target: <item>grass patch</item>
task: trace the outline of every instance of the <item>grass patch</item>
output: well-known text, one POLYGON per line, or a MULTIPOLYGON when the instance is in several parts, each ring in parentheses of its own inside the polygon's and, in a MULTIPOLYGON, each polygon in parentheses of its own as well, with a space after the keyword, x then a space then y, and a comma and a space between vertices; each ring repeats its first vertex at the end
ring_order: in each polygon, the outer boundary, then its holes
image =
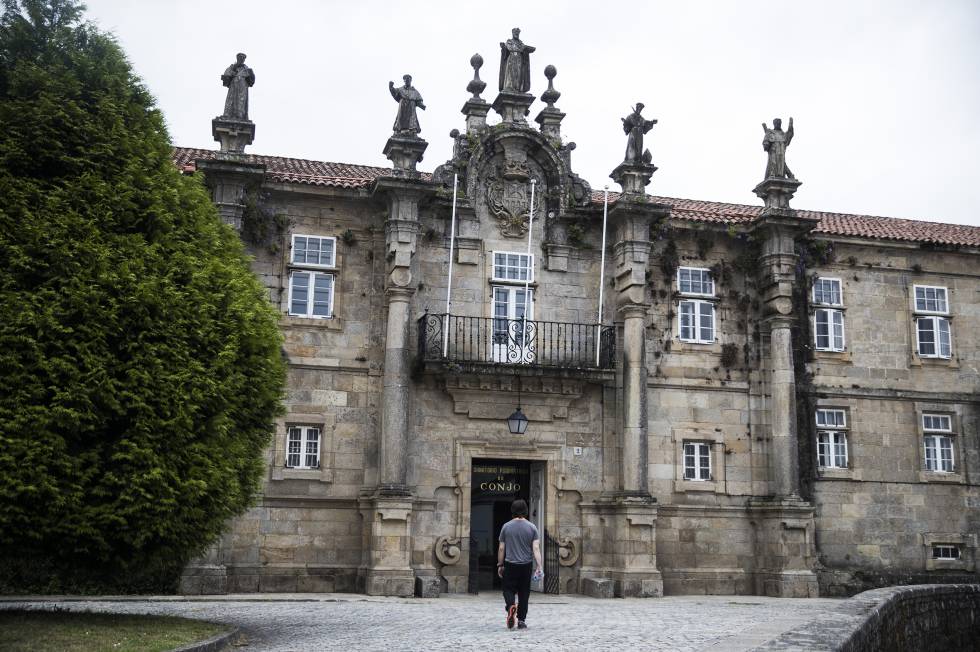
POLYGON ((20 610, 0 610, 0 650, 7 652, 91 652, 102 651, 125 652, 164 652, 191 643, 209 638, 229 629, 224 625, 175 617, 62 611, 20 610))

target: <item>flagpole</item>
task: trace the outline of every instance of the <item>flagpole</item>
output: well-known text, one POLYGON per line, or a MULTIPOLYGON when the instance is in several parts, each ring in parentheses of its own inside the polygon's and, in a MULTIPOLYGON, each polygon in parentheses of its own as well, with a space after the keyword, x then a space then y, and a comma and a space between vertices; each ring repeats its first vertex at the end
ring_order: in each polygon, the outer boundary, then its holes
POLYGON ((601 253, 599 295, 597 315, 596 350, 596 366, 599 367, 601 349, 600 345, 603 311, 604 273, 605 266, 604 265, 606 249, 606 234, 608 210, 608 184, 604 188, 604 200, 601 253))
POLYGON ((451 217, 451 228, 450 243, 448 265, 448 274, 446 306, 443 329, 444 333, 443 354, 444 358, 448 357, 449 320, 451 305, 451 291, 453 268, 453 256, 455 231, 457 195, 458 174, 454 174, 453 197, 451 217))
POLYGON ((531 253, 531 244, 533 228, 533 216, 536 179, 530 179, 531 187, 529 215, 527 253, 528 259, 528 270, 526 276, 524 304, 524 313, 523 318, 528 320, 529 292, 529 285, 531 276, 533 271, 533 267, 531 253))

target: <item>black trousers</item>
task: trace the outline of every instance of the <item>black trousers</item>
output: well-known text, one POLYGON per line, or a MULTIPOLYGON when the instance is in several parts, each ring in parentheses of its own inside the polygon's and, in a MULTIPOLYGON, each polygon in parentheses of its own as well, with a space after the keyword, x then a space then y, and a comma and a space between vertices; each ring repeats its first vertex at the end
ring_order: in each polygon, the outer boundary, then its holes
POLYGON ((503 595, 505 602, 505 609, 509 610, 510 606, 514 604, 516 595, 518 605, 517 620, 526 620, 533 570, 533 563, 517 564, 505 562, 502 581, 503 595))

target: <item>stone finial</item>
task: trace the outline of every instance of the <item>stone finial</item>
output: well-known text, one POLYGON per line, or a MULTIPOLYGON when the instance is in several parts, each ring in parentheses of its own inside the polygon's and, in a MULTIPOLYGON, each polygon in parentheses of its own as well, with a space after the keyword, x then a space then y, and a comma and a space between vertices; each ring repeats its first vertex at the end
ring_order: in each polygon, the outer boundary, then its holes
POLYGON ((621 185, 623 195, 645 195, 645 189, 657 168, 652 163, 652 155, 643 145, 644 136, 656 124, 658 120, 646 120, 641 114, 645 104, 637 103, 634 107, 632 113, 622 120, 624 132, 627 136, 627 145, 624 160, 611 174, 611 178, 621 185))
POLYGON ((560 98, 561 93, 556 90, 553 85, 553 81, 557 73, 557 71, 554 65, 548 64, 543 71, 548 81, 548 88, 542 95, 540 99, 547 103, 547 108, 555 108, 554 103, 560 98))
POLYGON ((253 142, 255 131, 255 124, 248 119, 248 102, 249 88, 254 85, 255 79, 254 71, 244 63, 246 57, 245 53, 237 53, 236 62, 227 68, 221 76, 222 84, 228 88, 222 115, 212 119, 212 132, 214 140, 220 142, 220 152, 229 155, 243 154, 245 147, 253 142))
POLYGON ((472 100, 477 100, 482 101, 480 95, 486 87, 486 82, 480 79, 479 71, 485 61, 479 53, 475 53, 470 59, 470 63, 474 70, 474 78, 467 84, 466 91, 472 93, 472 100))

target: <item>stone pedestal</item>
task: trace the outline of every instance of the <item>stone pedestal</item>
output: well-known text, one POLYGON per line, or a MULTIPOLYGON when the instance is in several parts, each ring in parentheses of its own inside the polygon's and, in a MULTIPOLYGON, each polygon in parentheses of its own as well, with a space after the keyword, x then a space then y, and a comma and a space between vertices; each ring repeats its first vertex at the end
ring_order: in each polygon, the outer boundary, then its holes
POLYGON ((393 135, 388 140, 383 150, 383 154, 394 164, 394 176, 413 177, 421 176, 416 167, 417 163, 423 160, 423 154, 429 144, 423 139, 416 137, 393 135))
POLYGON ((800 598, 819 597, 818 584, 815 572, 816 560, 814 541, 814 509, 812 505, 797 498, 752 499, 749 503, 748 510, 755 533, 756 551, 755 591, 759 596, 800 598))
POLYGON ((360 508, 364 526, 364 539, 368 543, 358 578, 359 588, 368 595, 377 595, 407 597, 414 596, 416 587, 415 576, 411 566, 411 518, 413 507, 412 498, 404 492, 397 493, 384 489, 361 499, 360 508))
POLYGON ((486 128, 486 117, 491 107, 485 100, 469 99, 463 106, 461 111, 466 117, 466 134, 475 134, 486 128))
POLYGON ((560 139, 560 124, 566 114, 553 107, 548 107, 539 112, 534 121, 540 125, 540 131, 549 138, 560 139))
POLYGON ((221 152, 238 153, 243 153, 245 147, 253 142, 255 131, 255 124, 249 120, 238 120, 219 117, 212 119, 212 132, 214 140, 220 143, 221 152))
POLYGON ((529 108, 535 99, 534 96, 528 93, 517 93, 505 91, 501 91, 494 101, 492 107, 501 117, 504 123, 513 124, 527 125, 526 117, 529 113, 529 108))
POLYGON ((242 154, 226 154, 222 153, 211 159, 198 159, 195 163, 197 170, 205 174, 205 181, 211 192, 213 201, 217 207, 222 221, 241 231, 246 204, 246 194, 251 190, 260 187, 264 179, 265 165, 247 161, 242 154))
POLYGON ((584 527, 581 576, 581 591, 594 597, 658 597, 663 595, 663 579, 657 566, 656 538, 657 505, 655 499, 640 492, 619 492, 614 495, 602 498, 594 503, 581 504, 584 527))
POLYGON ((658 168, 651 163, 636 164, 624 162, 615 168, 609 177, 621 186, 623 195, 641 195, 645 194, 645 187, 649 184, 653 174, 658 168))
POLYGON ((756 186, 752 191, 764 201, 767 208, 789 208, 789 203, 798 188, 803 183, 795 179, 767 178, 756 186))

